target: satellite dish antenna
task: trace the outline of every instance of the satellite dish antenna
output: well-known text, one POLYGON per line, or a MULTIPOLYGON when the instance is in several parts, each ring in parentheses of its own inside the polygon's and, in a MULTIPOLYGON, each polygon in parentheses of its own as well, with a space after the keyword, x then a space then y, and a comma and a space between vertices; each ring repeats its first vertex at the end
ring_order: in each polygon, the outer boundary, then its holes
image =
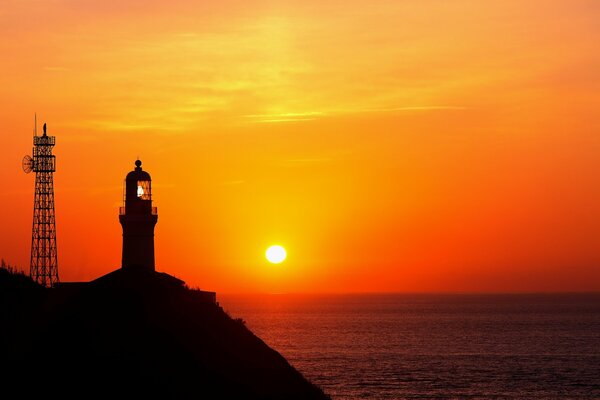
POLYGON ((27 155, 25 155, 22 161, 22 167, 25 173, 30 173, 33 169, 34 164, 33 159, 31 156, 27 155))

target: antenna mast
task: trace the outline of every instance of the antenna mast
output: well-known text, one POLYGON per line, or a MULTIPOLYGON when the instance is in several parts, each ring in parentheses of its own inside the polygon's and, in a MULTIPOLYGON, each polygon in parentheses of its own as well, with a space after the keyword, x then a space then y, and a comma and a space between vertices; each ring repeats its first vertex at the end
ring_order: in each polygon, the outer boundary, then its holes
POLYGON ((33 157, 25 156, 23 163, 23 169, 27 172, 34 171, 36 176, 35 183, 34 205, 30 269, 30 277, 38 283, 47 287, 52 287, 55 283, 59 282, 57 256, 53 175, 56 170, 56 160, 52 152, 55 142, 55 136, 37 136, 37 115, 35 117, 33 157))

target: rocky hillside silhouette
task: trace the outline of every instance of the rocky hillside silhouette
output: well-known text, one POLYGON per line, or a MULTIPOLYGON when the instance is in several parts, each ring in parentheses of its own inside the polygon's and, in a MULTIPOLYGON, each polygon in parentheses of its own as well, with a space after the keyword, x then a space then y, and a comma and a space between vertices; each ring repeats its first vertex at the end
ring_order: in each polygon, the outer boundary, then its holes
POLYGON ((247 329, 242 320, 231 319, 217 304, 206 301, 201 292, 187 288, 169 276, 151 271, 119 270, 93 282, 50 289, 39 286, 26 276, 0 269, 0 331, 1 351, 0 398, 13 398, 15 392, 19 398, 42 394, 63 397, 103 397, 120 398, 126 396, 160 398, 235 399, 325 399, 330 398, 309 382, 278 353, 247 329))

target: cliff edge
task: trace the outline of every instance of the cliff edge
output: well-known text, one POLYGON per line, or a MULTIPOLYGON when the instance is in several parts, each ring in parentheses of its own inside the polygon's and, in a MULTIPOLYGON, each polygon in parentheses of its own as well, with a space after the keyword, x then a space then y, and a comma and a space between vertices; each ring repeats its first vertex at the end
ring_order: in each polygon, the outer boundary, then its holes
POLYGON ((182 282, 168 275, 151 271, 119 270, 89 283, 66 284, 50 290, 38 285, 25 276, 0 269, 0 335, 1 349, 0 398, 10 398, 14 391, 21 397, 39 394, 67 397, 149 396, 155 398, 242 399, 329 399, 321 390, 309 382, 278 353, 251 332, 240 319, 232 319, 215 301, 207 301, 206 292, 186 288, 182 282))

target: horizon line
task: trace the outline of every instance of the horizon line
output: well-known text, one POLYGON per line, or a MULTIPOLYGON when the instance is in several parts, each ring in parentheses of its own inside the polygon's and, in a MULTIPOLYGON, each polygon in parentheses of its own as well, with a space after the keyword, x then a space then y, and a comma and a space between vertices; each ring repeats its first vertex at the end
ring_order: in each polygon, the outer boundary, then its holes
POLYGON ((600 290, 591 290, 577 291, 574 290, 570 291, 493 291, 487 292, 477 291, 369 291, 359 292, 355 291, 341 292, 219 292, 215 292, 219 295, 244 296, 256 295, 263 296, 318 296, 373 295, 446 295, 450 296, 455 295, 473 296, 488 295, 577 295, 600 295, 600 290))

